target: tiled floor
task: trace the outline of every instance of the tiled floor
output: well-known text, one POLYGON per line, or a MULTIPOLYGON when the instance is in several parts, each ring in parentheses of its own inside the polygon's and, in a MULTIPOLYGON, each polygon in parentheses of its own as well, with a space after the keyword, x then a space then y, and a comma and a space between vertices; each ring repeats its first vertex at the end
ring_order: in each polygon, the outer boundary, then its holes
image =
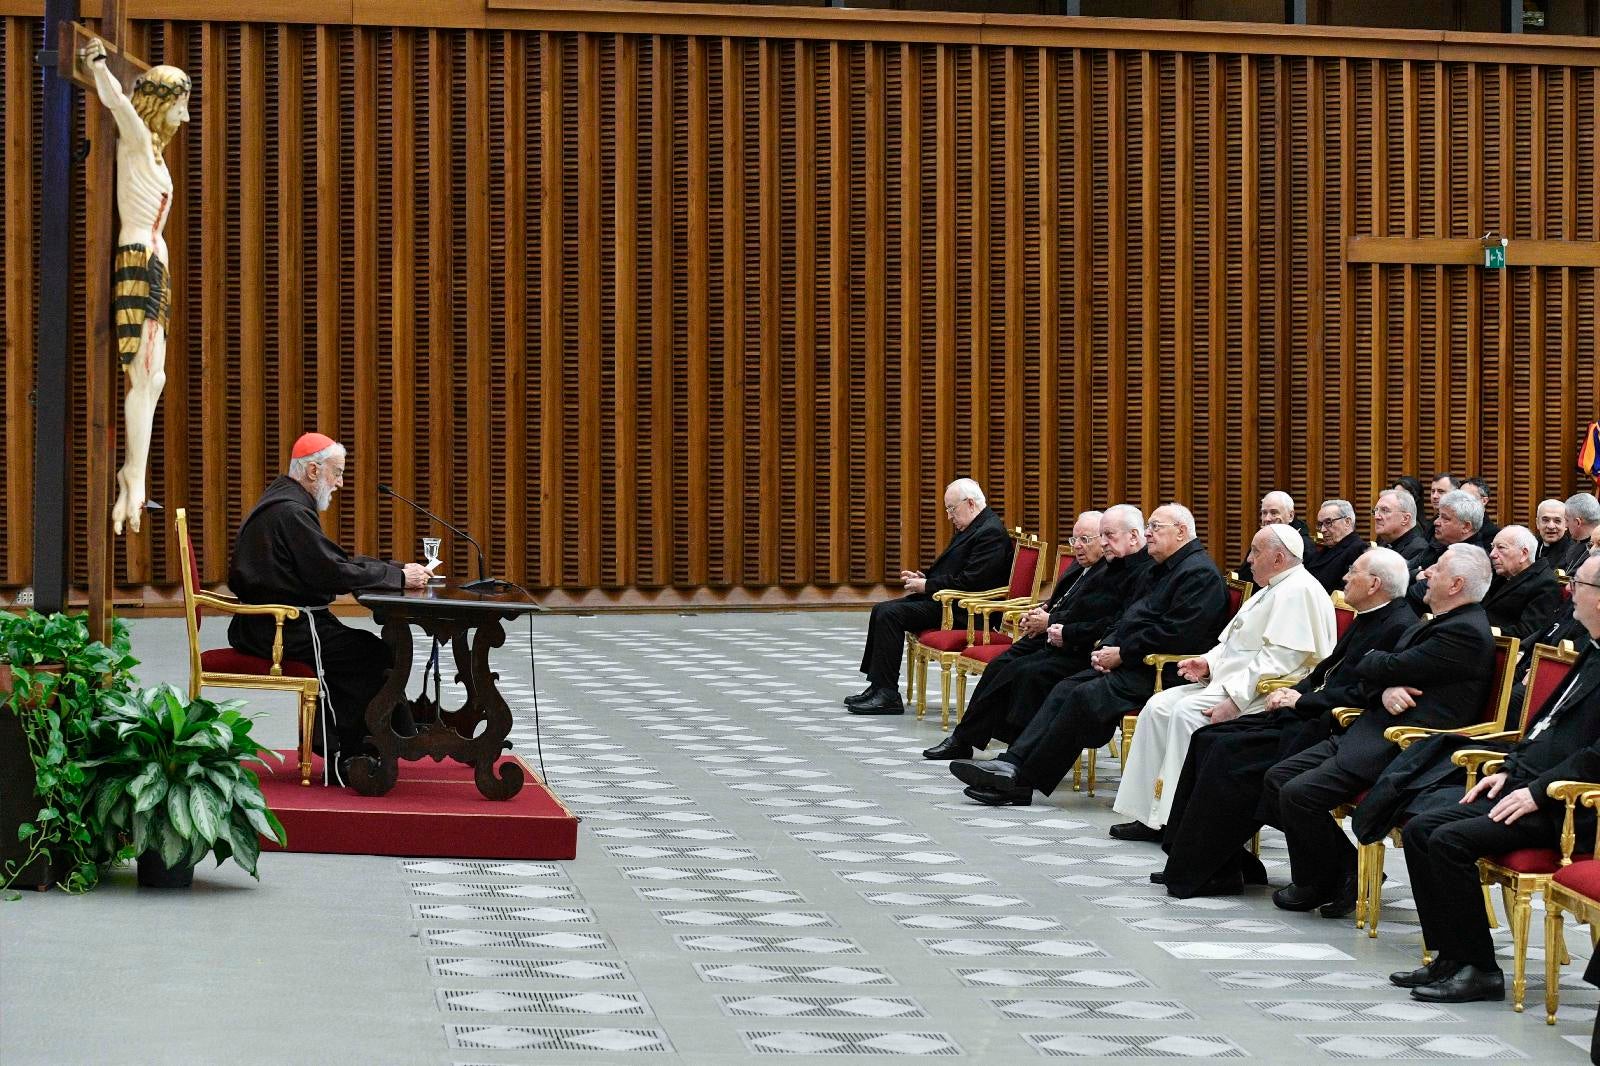
MULTIPOLYGON (((1422 1006, 1386 984, 1385 973, 1414 963, 1417 941, 1400 861, 1389 862, 1385 926, 1372 941, 1348 923, 1274 911, 1263 889, 1238 898, 1171 901, 1147 882, 1160 851, 1107 838, 1117 761, 1103 757, 1096 798, 1065 790, 1027 809, 973 807, 944 768, 918 756, 939 734, 937 719, 849 717, 837 701, 856 689, 863 614, 546 617, 535 621, 544 765, 554 788, 583 819, 579 860, 569 863, 267 856, 261 882, 203 869, 191 899, 150 898, 117 879, 83 901, 51 894, 0 907, 0 1061, 104 1061, 105 1033, 136 1062, 222 1061, 193 1051, 221 1022, 148 1005, 200 967, 211 995, 253 997, 263 1015, 279 1014, 284 1039, 229 1042, 230 1062, 601 1063, 741 1063, 774 1056, 840 1063, 941 1056, 986 1062, 1250 1057, 1273 1062, 1343 1059, 1584 1061, 1597 995, 1568 968, 1558 1026, 1543 1024, 1541 952, 1534 950, 1526 1015, 1502 1005, 1422 1006), (299 931, 329 929, 340 945, 326 974, 291 950, 258 952, 248 939, 268 920, 292 943, 299 931), (146 948, 138 973, 149 997, 118 997, 125 967, 77 965, 63 997, 57 958, 92 954, 97 944, 110 955, 146 948), (253 967, 228 965, 251 950, 253 967), (359 919, 342 901, 361 898, 359 919)), ((497 654, 502 689, 517 712, 516 750, 537 761, 525 630, 497 654)), ((147 621, 134 627, 150 676, 181 675, 181 628, 147 621)), ((1267 833, 1262 852, 1278 884, 1285 878, 1281 838, 1267 833)))

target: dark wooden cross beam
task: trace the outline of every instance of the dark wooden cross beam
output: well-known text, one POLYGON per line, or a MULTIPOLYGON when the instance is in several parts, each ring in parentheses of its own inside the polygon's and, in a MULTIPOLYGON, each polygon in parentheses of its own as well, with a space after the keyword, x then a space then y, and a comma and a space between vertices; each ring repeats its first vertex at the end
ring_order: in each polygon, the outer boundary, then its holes
MULTIPOLYGON (((1411 238, 1357 236, 1347 239, 1346 262, 1353 263, 1432 265, 1482 265, 1484 260, 1484 241, 1476 238, 1411 238)), ((1531 266, 1552 267, 1600 267, 1600 242, 1512 238, 1505 247, 1505 264, 1506 268, 1531 266)))

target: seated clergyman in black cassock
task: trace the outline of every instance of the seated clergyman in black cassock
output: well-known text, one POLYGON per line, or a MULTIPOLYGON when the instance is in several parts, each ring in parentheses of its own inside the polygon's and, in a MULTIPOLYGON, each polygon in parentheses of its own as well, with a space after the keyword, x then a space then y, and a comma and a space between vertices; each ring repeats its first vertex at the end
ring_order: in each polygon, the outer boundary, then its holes
POLYGON ((1367 545, 1355 531, 1356 522, 1354 509, 1350 501, 1335 499, 1325 501, 1318 510, 1316 525, 1321 541, 1307 552, 1303 561, 1307 570, 1329 593, 1341 587, 1345 576, 1355 561, 1367 549, 1367 545))
MULTIPOLYGON (((943 609, 934 594, 945 589, 980 591, 1005 586, 1011 569, 1011 544, 1002 519, 988 505, 980 486, 970 478, 958 478, 944 489, 944 512, 957 532, 927 571, 903 570, 899 576, 908 594, 872 607, 860 670, 867 675, 867 688, 843 701, 851 713, 869 715, 904 713, 897 687, 906 634, 940 626, 943 609)), ((954 625, 965 628, 966 612, 958 607, 953 612, 954 625)))
POLYGON ((1419 529, 1417 524, 1418 516, 1416 499, 1407 490, 1391 489, 1380 494, 1374 506, 1373 520, 1376 543, 1394 550, 1406 560, 1409 573, 1413 578, 1430 560, 1432 551, 1431 542, 1419 529))
MULTIPOLYGON (((1504 985, 1481 896, 1477 859, 1527 848, 1558 848, 1563 818, 1563 805, 1547 796, 1548 785, 1559 780, 1600 781, 1600 646, 1590 638, 1566 682, 1558 686, 1534 715, 1523 740, 1512 746, 1500 771, 1485 777, 1469 791, 1451 784, 1414 797, 1403 808, 1414 816, 1404 823, 1402 853, 1405 858, 1425 943, 1437 953, 1431 965, 1390 975, 1393 985, 1410 989, 1412 998, 1436 1003, 1503 999, 1504 985)), ((1600 559, 1590 558, 1574 574, 1574 613, 1592 639, 1600 635, 1600 559)), ((1594 814, 1580 803, 1576 810, 1576 840, 1594 839, 1594 814)), ((1429 738, 1428 745, 1454 738, 1429 738)))
POLYGON ((1103 513, 1089 510, 1078 517, 1070 543, 1077 562, 1060 580, 1048 604, 1022 619, 1027 633, 987 665, 959 723, 947 738, 923 752, 925 758, 936 760, 967 759, 994 739, 1011 742, 1020 734, 1058 681, 1089 667, 1089 653, 1125 605, 1134 586, 1152 563, 1144 547, 1144 518, 1132 505, 1115 505, 1103 513))
MULTIPOLYGON (((318 714, 316 745, 335 768, 341 784, 343 767, 362 750, 365 709, 382 685, 393 662, 388 647, 374 632, 345 626, 326 608, 337 595, 368 589, 424 588, 430 572, 419 563, 399 564, 347 553, 324 533, 317 515, 330 505, 334 492, 342 486, 346 463, 346 448, 323 434, 305 433, 295 442, 287 474, 275 478, 242 523, 235 542, 228 579, 229 587, 242 603, 273 603, 313 608, 283 626, 283 656, 318 666, 334 720, 326 724, 318 714), (330 743, 326 731, 331 723, 333 735, 330 743)), ((275 625, 272 617, 239 615, 230 623, 229 642, 238 651, 264 658, 271 657, 275 625)))
POLYGON ((1483 603, 1491 625, 1504 636, 1512 636, 1524 641, 1544 628, 1562 601, 1561 589, 1553 574, 1549 558, 1536 558, 1537 540, 1529 530, 1519 525, 1509 525, 1500 529, 1493 539, 1490 557, 1495 576, 1483 603))
POLYGON ((1246 847, 1263 822, 1258 813, 1265 773, 1281 759, 1304 750, 1331 734, 1331 709, 1360 703, 1363 691, 1354 666, 1369 651, 1387 651, 1418 618, 1403 599, 1409 576, 1404 559, 1388 548, 1372 548, 1358 558, 1345 575, 1344 595, 1357 614, 1327 659, 1297 685, 1270 694, 1265 713, 1205 727, 1193 734, 1162 844, 1169 857, 1164 871, 1151 875, 1153 881, 1167 885, 1168 894, 1179 898, 1239 892, 1246 882, 1266 884, 1264 867, 1246 847))
MULTIPOLYGON (((1274 490, 1264 494, 1260 504, 1259 519, 1261 528, 1274 524, 1287 524, 1299 532, 1303 540, 1302 560, 1309 560, 1314 551, 1315 547, 1305 522, 1295 516, 1295 502, 1289 494, 1280 490, 1274 490)), ((1232 573, 1238 580, 1252 583, 1256 583, 1247 552, 1247 556, 1235 566, 1232 573)))

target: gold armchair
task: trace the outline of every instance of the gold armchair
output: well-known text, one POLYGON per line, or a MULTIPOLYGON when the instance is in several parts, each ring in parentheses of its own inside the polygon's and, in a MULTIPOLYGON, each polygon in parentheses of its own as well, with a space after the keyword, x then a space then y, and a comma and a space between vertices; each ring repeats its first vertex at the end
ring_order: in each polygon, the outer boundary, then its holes
MULTIPOLYGON (((959 602, 968 612, 967 646, 958 657, 954 667, 956 691, 956 717, 958 724, 965 715, 967 676, 982 674, 986 665, 1021 637, 1020 622, 1024 616, 1047 601, 1048 597, 1043 594, 1044 582, 1041 578, 1034 596, 996 600, 973 598, 959 602), (998 625, 993 621, 998 616, 998 625)), ((1052 581, 1059 581, 1072 561, 1072 549, 1064 544, 1056 548, 1052 581)))
POLYGON ((298 700, 298 765, 302 786, 311 784, 311 750, 319 682, 312 666, 283 658, 283 625, 301 614, 300 608, 285 605, 243 604, 229 596, 199 590, 199 568, 187 527, 186 509, 176 509, 175 524, 182 560, 183 593, 190 662, 190 696, 195 699, 206 686, 296 693, 298 700), (199 636, 202 608, 226 615, 269 616, 276 620, 271 660, 245 654, 228 647, 201 651, 199 636))
POLYGON ((1565 809, 1561 839, 1561 864, 1545 885, 1545 966, 1547 1023, 1553 1026, 1559 1003, 1560 967, 1570 961, 1565 945, 1563 929, 1563 911, 1571 913, 1575 919, 1589 925, 1592 944, 1600 948, 1600 859, 1573 857, 1575 808, 1578 803, 1600 812, 1600 783, 1560 781, 1548 786, 1547 795, 1563 801, 1565 809))

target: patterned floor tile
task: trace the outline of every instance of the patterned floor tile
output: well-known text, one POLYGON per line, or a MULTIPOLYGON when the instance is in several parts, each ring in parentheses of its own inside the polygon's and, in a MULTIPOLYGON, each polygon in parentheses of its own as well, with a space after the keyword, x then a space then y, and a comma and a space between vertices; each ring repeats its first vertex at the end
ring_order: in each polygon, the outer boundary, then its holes
POLYGON ((429 904, 412 904, 412 918, 426 921, 445 920, 502 922, 506 921, 575 924, 595 924, 594 912, 585 908, 491 906, 456 904, 429 904))
POLYGON ((734 1016, 801 1018, 927 1018, 927 1013, 914 999, 899 997, 789 995, 727 996, 717 996, 724 1013, 734 1016))
POLYGON ((866 891, 859 892, 869 903, 886 906, 919 907, 938 907, 955 906, 991 909, 1027 906, 1028 902, 1019 896, 985 893, 976 893, 946 890, 913 892, 905 891, 878 892, 866 891))
POLYGON ((707 902, 773 904, 807 902, 801 893, 790 890, 764 889, 698 889, 679 886, 662 888, 636 888, 635 892, 640 898, 654 902, 678 903, 707 902))
POLYGON ((1054 1057, 1095 1058, 1123 1058, 1146 1057, 1173 1058, 1237 1058, 1246 1056, 1245 1051, 1226 1037, 1216 1036, 1158 1036, 1061 1034, 1057 1033, 1024 1033, 1023 1038, 1041 1054, 1054 1057))
POLYGON ((963 984, 982 987, 1007 988, 1098 988, 1105 989, 1150 988, 1151 984, 1133 970, 1057 968, 1033 968, 1015 969, 987 968, 975 969, 959 968, 954 972, 963 984))
POLYGON ((933 955, 978 957, 991 956, 1046 956, 1064 958, 1106 958, 1108 954, 1089 941, 1072 941, 1021 939, 992 940, 965 939, 935 939, 919 938, 919 942, 933 955))
POLYGON ((1180 1002, 1167 1000, 1092 1000, 1070 999, 991 999, 991 1005, 1003 1016, 1011 1018, 1054 1020, 1066 1019, 1121 1022, 1134 1021, 1166 1021, 1193 1020, 1195 1015, 1180 1002))
POLYGON ((625 877, 637 880, 665 881, 698 880, 720 882, 765 883, 782 881, 777 873, 771 869, 749 868, 654 867, 624 867, 620 869, 625 877))
POLYGON ((848 938, 715 935, 711 936, 678 935, 674 939, 683 950, 697 952, 746 952, 799 953, 833 955, 860 955, 866 953, 855 941, 848 938))
POLYGON ((1205 978, 1225 988, 1285 990, 1315 990, 1338 989, 1352 991, 1363 991, 1392 988, 1386 974, 1378 972, 1333 971, 1248 970, 1244 971, 1205 971, 1205 978))
POLYGON ((579 897, 576 889, 570 886, 531 884, 525 885, 484 882, 410 882, 412 894, 460 899, 481 898, 516 898, 541 900, 556 899, 573 899, 579 897))
POLYGON ((441 1011, 454 1012, 524 1013, 614 1015, 645 1015, 651 1013, 643 997, 637 993, 619 992, 602 993, 590 992, 488 989, 455 989, 443 988, 436 991, 441 1011))
POLYGON ((1179 960, 1222 960, 1353 961, 1352 956, 1329 944, 1309 943, 1293 943, 1195 942, 1154 941, 1155 945, 1179 960))
POLYGON ((891 985, 896 983, 886 970, 872 966, 824 965, 722 964, 696 963, 695 969, 703 981, 723 983, 776 984, 838 984, 855 986, 866 985, 891 985))
POLYGON ((611 949, 610 941, 601 933, 513 931, 470 929, 426 929, 420 936, 425 947, 459 948, 466 947, 521 947, 584 951, 611 949))
POLYGON ((832 1054, 908 1056, 913 1055, 953 1056, 962 1054, 961 1048, 945 1033, 903 1032, 872 1033, 868 1032, 756 1031, 741 1031, 742 1037, 755 1054, 832 1054))
POLYGON ((1131 928, 1142 932, 1163 933, 1204 932, 1222 932, 1265 935, 1289 932, 1291 927, 1280 921, 1260 918, 1120 917, 1119 921, 1131 928))
POLYGON ((1396 1060, 1404 1059, 1434 1061, 1455 1059, 1492 1060, 1525 1059, 1529 1057, 1494 1036, 1461 1034, 1445 1035, 1307 1035, 1303 1038, 1324 1055, 1337 1059, 1396 1060))
POLYGON ((893 915, 893 920, 903 927, 917 929, 958 929, 981 928, 1005 929, 1016 931, 1035 931, 1060 928, 1062 923, 1054 918, 1029 915, 1013 915, 991 916, 975 914, 943 914, 915 913, 893 915))
POLYGON ((595 960, 499 958, 437 956, 428 958, 429 969, 435 976, 449 978, 582 980, 591 981, 619 981, 628 979, 628 971, 622 962, 595 960))
POLYGON ((452 1048, 503 1050, 534 1050, 568 1053, 601 1052, 672 1052, 673 1048, 664 1031, 659 1029, 609 1029, 511 1026, 490 1026, 454 1024, 444 1026, 447 1038, 452 1048))
POLYGON ((1247 1001, 1250 1006, 1275 1019, 1290 1021, 1338 1022, 1357 1021, 1434 1024, 1459 1020, 1458 1016, 1443 1007, 1406 998, 1383 1000, 1293 1000, 1247 1001))
POLYGON ((717 911, 686 910, 657 912, 656 919, 668 925, 705 927, 742 926, 747 925, 794 928, 832 927, 837 924, 825 913, 812 911, 717 911))

